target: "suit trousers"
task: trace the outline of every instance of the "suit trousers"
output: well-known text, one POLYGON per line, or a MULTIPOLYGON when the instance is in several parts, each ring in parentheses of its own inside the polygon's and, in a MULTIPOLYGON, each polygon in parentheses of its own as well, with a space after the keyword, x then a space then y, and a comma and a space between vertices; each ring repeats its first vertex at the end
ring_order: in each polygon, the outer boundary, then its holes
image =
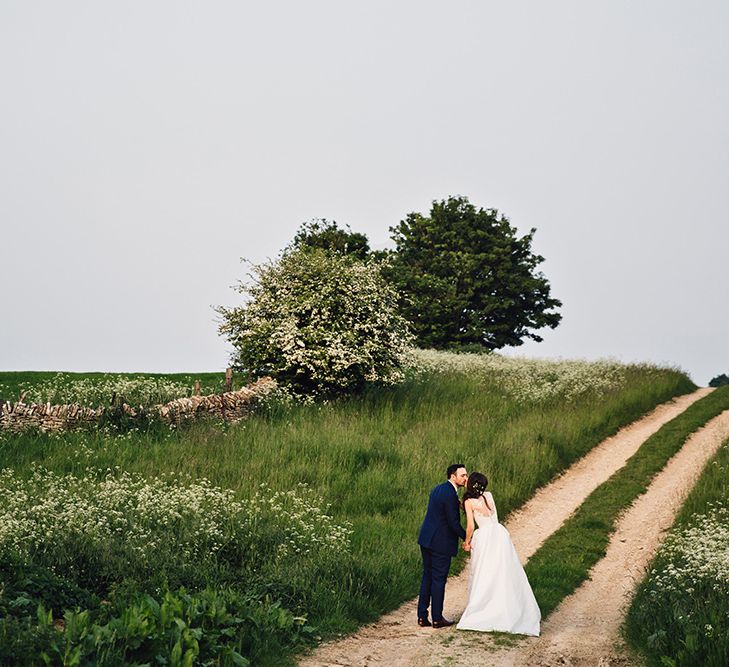
POLYGON ((432 620, 437 621, 442 620, 446 580, 450 568, 451 556, 446 554, 435 552, 428 548, 421 546, 421 551, 423 566, 423 573, 418 602, 418 618, 427 618, 430 605, 432 620))

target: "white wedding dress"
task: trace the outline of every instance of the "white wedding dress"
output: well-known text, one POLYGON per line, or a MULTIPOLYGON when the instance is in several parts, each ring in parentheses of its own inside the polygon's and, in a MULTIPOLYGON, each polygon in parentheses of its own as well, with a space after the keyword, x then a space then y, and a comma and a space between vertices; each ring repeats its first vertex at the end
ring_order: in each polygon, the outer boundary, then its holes
POLYGON ((539 636, 541 614, 533 593, 508 532, 499 522, 492 496, 488 491, 486 501, 493 510, 490 516, 483 513, 473 512, 477 527, 471 539, 471 550, 468 604, 456 628, 464 630, 497 631, 539 636))

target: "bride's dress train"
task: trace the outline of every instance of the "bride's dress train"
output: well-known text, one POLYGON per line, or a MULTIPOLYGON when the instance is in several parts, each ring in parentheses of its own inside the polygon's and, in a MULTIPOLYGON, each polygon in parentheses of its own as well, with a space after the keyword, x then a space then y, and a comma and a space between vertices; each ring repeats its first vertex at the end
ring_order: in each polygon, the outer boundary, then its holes
POLYGON ((494 508, 490 516, 473 512, 477 527, 471 539, 471 553, 468 604, 457 626, 459 630, 498 631, 539 636, 541 614, 533 593, 507 530, 499 523, 493 500, 489 493, 488 504, 494 508))

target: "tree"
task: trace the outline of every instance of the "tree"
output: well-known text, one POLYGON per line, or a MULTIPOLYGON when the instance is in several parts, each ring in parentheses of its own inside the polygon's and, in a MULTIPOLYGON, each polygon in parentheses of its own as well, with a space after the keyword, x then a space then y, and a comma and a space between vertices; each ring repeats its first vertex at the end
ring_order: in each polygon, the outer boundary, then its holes
POLYGON ((248 298, 246 305, 230 309, 218 307, 223 319, 220 331, 235 347, 234 366, 258 376, 269 375, 297 393, 335 395, 359 390, 368 383, 394 383, 401 379, 406 352, 411 340, 407 323, 397 312, 397 293, 382 277, 377 264, 359 262, 351 256, 314 247, 300 247, 285 251, 278 260, 253 267, 252 282, 239 284, 236 290, 248 298))
POLYGON ((345 229, 339 228, 336 221, 329 221, 325 219, 316 219, 309 222, 302 224, 287 250, 293 250, 299 248, 318 248, 343 254, 349 254, 360 260, 366 260, 370 253, 369 243, 366 235, 356 232, 352 232, 348 225, 345 229))
POLYGON ((709 383, 709 387, 718 387, 726 385, 729 385, 729 376, 722 373, 712 379, 709 383))
POLYGON ((446 200, 433 202, 429 217, 414 212, 390 230, 396 246, 383 268, 386 276, 401 292, 400 311, 412 325, 419 346, 441 348, 479 345, 489 349, 521 345, 524 339, 543 340, 534 331, 546 327, 555 328, 562 317, 554 309, 562 305, 560 301, 550 296, 550 286, 543 274, 534 270, 545 258, 530 252, 535 229, 519 238, 508 219, 493 209, 478 209, 464 197, 451 197, 446 200))

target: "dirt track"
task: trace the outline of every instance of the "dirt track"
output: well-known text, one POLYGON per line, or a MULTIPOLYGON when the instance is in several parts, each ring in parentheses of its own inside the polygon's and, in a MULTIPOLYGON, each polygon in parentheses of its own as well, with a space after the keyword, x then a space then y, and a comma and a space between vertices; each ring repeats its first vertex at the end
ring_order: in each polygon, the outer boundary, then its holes
MULTIPOLYGON (((351 636, 325 645, 300 660, 300 667, 359 667, 375 665, 432 667, 438 665, 601 665, 619 664, 619 658, 613 649, 626 595, 660 540, 662 527, 668 526, 704 462, 729 433, 729 413, 725 413, 699 432, 674 459, 682 457, 679 464, 670 463, 636 505, 638 516, 632 508, 624 517, 633 517, 630 524, 621 525, 610 545, 608 555, 595 569, 594 577, 563 603, 543 625, 541 638, 532 639, 416 627, 416 601, 412 600, 351 636), (663 494, 647 508, 641 503, 645 497, 654 498, 653 489, 658 483, 669 486, 670 503, 663 494), (602 589, 592 586, 593 581, 600 582, 600 566, 613 569, 602 589), (624 573, 626 561, 635 563, 617 586, 614 572, 624 573), (579 642, 587 627, 590 638, 589 645, 579 642), (624 548, 613 547, 616 540, 624 548), (589 605, 597 601, 597 610, 589 605)), ((523 562, 567 519, 592 491, 619 469, 647 438, 711 390, 700 390, 660 406, 648 415, 601 443, 559 477, 542 489, 505 523, 523 562)), ((466 603, 468 572, 467 567, 459 576, 448 580, 445 617, 458 619, 466 603)))
POLYGON ((591 578, 561 604, 543 625, 542 635, 536 644, 517 656, 519 660, 493 663, 499 665, 515 665, 544 666, 558 665, 593 666, 621 665, 628 662, 623 653, 619 636, 619 630, 635 586, 641 579, 663 537, 706 463, 729 436, 729 411, 725 411, 691 436, 684 446, 655 478, 648 489, 620 518, 605 556, 591 571, 591 578))

